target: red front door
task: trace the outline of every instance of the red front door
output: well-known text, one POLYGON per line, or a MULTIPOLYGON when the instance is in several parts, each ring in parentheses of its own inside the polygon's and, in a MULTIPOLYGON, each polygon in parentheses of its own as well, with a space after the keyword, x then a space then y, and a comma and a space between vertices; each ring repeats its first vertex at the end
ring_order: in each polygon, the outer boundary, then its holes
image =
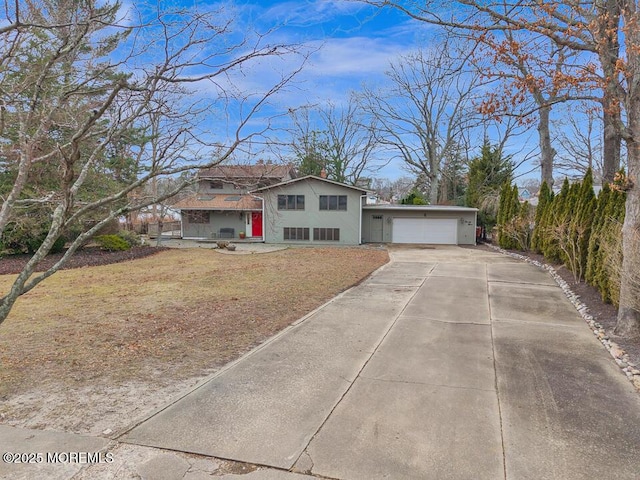
POLYGON ((252 224, 252 228, 251 237, 262 237, 263 232, 262 225, 262 212, 252 212, 251 222, 252 224))

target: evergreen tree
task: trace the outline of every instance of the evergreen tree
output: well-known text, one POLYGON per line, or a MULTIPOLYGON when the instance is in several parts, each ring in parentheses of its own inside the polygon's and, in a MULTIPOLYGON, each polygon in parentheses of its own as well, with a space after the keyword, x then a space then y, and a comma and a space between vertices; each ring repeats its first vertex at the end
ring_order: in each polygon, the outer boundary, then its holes
POLYGON ((594 213, 591 236, 590 235, 587 257, 587 267, 585 273, 585 280, 592 285, 596 285, 597 281, 597 273, 600 269, 601 255, 599 251, 600 243, 600 238, 602 231, 605 218, 604 211, 607 207, 611 191, 608 183, 605 183, 597 199, 597 206, 594 213))
POLYGON ((414 187, 407 196, 402 199, 400 203, 406 205, 426 205, 429 203, 424 196, 414 187))
POLYGON ((469 165, 468 182, 465 201, 468 207, 478 208, 478 224, 489 231, 497 224, 497 210, 492 199, 497 197, 502 186, 506 183, 510 183, 513 169, 513 162, 508 158, 503 160, 501 152, 497 147, 493 147, 486 139, 479 157, 472 159, 469 165))
POLYGON ((542 243, 546 226, 543 221, 545 212, 553 199, 553 193, 546 182, 543 182, 538 196, 538 204, 536 208, 534 229, 531 240, 531 248, 537 253, 542 253, 542 243))
POLYGON ((502 232, 505 221, 507 217, 507 207, 509 203, 511 192, 511 188, 509 183, 505 182, 502 187, 500 193, 499 199, 499 203, 497 215, 496 230, 497 235, 498 245, 502 246, 502 232))
POLYGON ((610 197, 609 208, 607 209, 603 235, 608 236, 607 248, 613 251, 607 251, 600 270, 599 281, 600 289, 604 300, 613 303, 616 307, 619 305, 620 285, 620 273, 622 265, 622 247, 617 242, 622 242, 622 224, 624 221, 625 213, 626 193, 619 190, 613 190, 610 197))
POLYGON ((576 207, 576 214, 572 222, 572 234, 575 238, 578 249, 580 272, 580 277, 586 269, 589 242, 592 231, 592 227, 597 205, 596 197, 593 188, 593 180, 592 171, 589 167, 580 186, 576 207))
POLYGON ((327 150, 326 142, 320 138, 321 132, 313 131, 301 140, 300 145, 297 149, 297 156, 296 163, 298 175, 303 176, 309 175, 320 176, 322 171, 325 167, 326 162, 325 158, 327 150))
POLYGON ((501 192, 500 207, 498 214, 498 243, 500 247, 507 249, 517 248, 517 243, 509 233, 512 225, 510 225, 517 216, 520 211, 519 197, 517 185, 512 187, 509 183, 505 183, 501 192))
POLYGON ((547 226, 547 234, 544 239, 542 248, 545 258, 551 262, 557 262, 561 260, 561 254, 558 241, 554 232, 556 232, 564 218, 566 211, 566 207, 569 202, 570 186, 568 179, 565 178, 560 193, 555 197, 551 203, 545 222, 547 226))

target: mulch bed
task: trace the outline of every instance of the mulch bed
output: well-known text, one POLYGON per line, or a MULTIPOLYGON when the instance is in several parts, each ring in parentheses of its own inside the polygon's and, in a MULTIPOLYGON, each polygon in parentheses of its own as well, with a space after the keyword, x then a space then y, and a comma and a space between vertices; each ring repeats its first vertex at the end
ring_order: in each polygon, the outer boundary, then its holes
MULTIPOLYGON (((124 251, 111 252, 102 250, 98 247, 86 247, 79 250, 74 253, 62 269, 69 269, 80 268, 88 266, 95 266, 106 265, 146 257, 162 251, 167 247, 160 247, 140 246, 124 251)), ((24 254, 18 255, 10 255, 0 258, 0 275, 20 273, 32 255, 24 254)), ((46 271, 64 256, 64 252, 54 254, 49 254, 39 265, 36 271, 46 271)))

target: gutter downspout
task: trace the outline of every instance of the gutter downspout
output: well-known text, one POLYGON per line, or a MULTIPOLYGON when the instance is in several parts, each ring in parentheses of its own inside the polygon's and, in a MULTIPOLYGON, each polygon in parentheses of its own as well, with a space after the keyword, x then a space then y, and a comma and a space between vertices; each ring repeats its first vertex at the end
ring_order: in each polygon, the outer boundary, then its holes
POLYGON ((359 222, 359 234, 358 245, 362 245, 363 244, 362 239, 362 226, 363 212, 363 208, 362 199, 368 197, 368 193, 360 196, 360 201, 359 222))
MULTIPOLYGON (((477 209, 474 213, 475 218, 474 221, 474 237, 476 237, 476 232, 478 225, 478 212, 477 209)), ((477 245, 478 243, 477 238, 474 238, 474 244, 477 245)), ((482 238, 482 233, 480 237, 482 238)))

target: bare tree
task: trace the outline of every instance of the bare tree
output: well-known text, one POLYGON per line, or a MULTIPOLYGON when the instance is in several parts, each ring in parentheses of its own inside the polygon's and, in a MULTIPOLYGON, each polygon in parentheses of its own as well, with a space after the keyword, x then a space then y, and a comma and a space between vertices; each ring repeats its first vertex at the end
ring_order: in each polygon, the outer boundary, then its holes
POLYGON ((335 104, 330 103, 319 112, 322 121, 326 128, 327 152, 328 161, 327 170, 328 175, 340 182, 356 185, 363 180, 365 175, 369 176, 385 165, 375 157, 379 144, 374 134, 376 118, 365 118, 353 95, 347 104, 339 109, 335 104))
POLYGON ((480 111, 489 117, 500 118, 505 116, 517 118, 522 124, 537 124, 540 159, 541 180, 552 187, 554 166, 557 150, 552 146, 551 123, 551 111, 556 104, 570 100, 593 98, 579 90, 583 83, 571 81, 576 75, 576 66, 572 64, 578 54, 563 46, 559 47, 544 35, 506 30, 497 37, 492 31, 479 36, 478 54, 480 63, 477 67, 479 75, 497 81, 493 91, 481 102, 480 111))
POLYGON ((557 136, 558 144, 560 148, 556 165, 558 170, 566 175, 574 175, 579 178, 583 178, 589 167, 592 171, 596 184, 603 184, 603 155, 602 134, 601 130, 602 124, 591 109, 587 109, 583 114, 574 108, 571 114, 566 116, 564 120, 558 120, 557 136))
POLYGON ((379 160, 376 155, 379 146, 374 131, 375 119, 365 117, 354 97, 352 95, 346 105, 339 106, 331 102, 321 106, 305 107, 291 113, 294 126, 291 132, 291 145, 302 171, 317 174, 324 169, 328 178, 343 183, 355 185, 379 170, 385 163, 379 160))
POLYGON ((625 220, 622 228, 623 242, 623 263, 621 275, 620 300, 616 333, 627 337, 640 336, 640 312, 635 305, 634 290, 630 282, 640 252, 634 239, 640 228, 640 88, 640 13, 636 0, 595 0, 591 2, 572 0, 541 2, 517 2, 467 0, 458 2, 429 1, 425 2, 405 1, 372 0, 365 3, 383 6, 392 6, 419 20, 481 35, 488 31, 526 31, 546 36, 558 45, 590 56, 589 61, 583 62, 583 76, 574 80, 593 82, 593 87, 602 90, 601 101, 603 112, 603 176, 606 181, 612 181, 620 162, 621 139, 627 143, 628 176, 623 186, 627 194, 625 220))
POLYGON ((262 129, 247 131, 247 123, 296 73, 283 74, 264 92, 250 95, 234 87, 233 76, 237 71, 265 58, 275 59, 296 50, 286 45, 268 43, 266 36, 249 32, 239 35, 234 26, 233 13, 221 6, 202 12, 195 10, 158 10, 138 21, 128 18, 122 22, 120 5, 94 1, 41 0, 37 2, 17 1, 7 7, 0 31, 0 157, 6 169, 0 217, 0 232, 19 219, 25 209, 44 204, 50 213, 46 237, 0 301, 0 322, 5 320, 18 297, 27 292, 62 267, 79 247, 110 221, 176 194, 185 182, 156 195, 142 196, 133 194, 153 179, 172 177, 222 162, 235 151, 271 128, 267 120, 262 129), (58 238, 73 225, 81 228, 60 261, 42 273, 35 272, 58 238), (203 114, 212 117, 217 111, 220 122, 227 121, 232 136, 217 139, 199 123, 203 114), (49 191, 42 187, 42 169, 48 174, 49 191), (88 192, 91 183, 104 187, 88 192), (116 174, 123 164, 126 175, 116 174))
POLYGON ((373 178, 371 185, 372 190, 376 192, 381 200, 396 203, 401 199, 407 196, 411 191, 415 184, 415 179, 407 177, 402 177, 392 180, 385 178, 373 178))
MULTIPOLYGON (((603 123, 604 175, 607 181, 611 181, 620 164, 620 147, 623 136, 620 98, 617 91, 621 76, 619 60, 621 51, 619 39, 621 12, 635 12, 635 6, 626 8, 618 0, 597 0, 590 2, 571 0, 543 2, 507 2, 503 0, 487 1, 466 0, 457 2, 401 0, 356 0, 381 7, 391 6, 418 20, 443 27, 482 42, 496 34, 511 43, 515 32, 525 38, 516 38, 516 48, 528 51, 531 55, 544 58, 555 49, 536 52, 528 46, 531 35, 547 37, 556 45, 580 57, 571 70, 548 80, 559 86, 583 86, 600 89, 600 97, 593 95, 602 107, 603 123)), ((536 81, 544 80, 544 77, 534 76, 528 77, 536 81)), ((512 64, 518 69, 519 60, 512 64)))
POLYGON ((387 76, 391 82, 391 87, 384 91, 374 91, 367 87, 359 97, 362 106, 376 122, 376 133, 379 142, 389 150, 394 157, 402 159, 409 171, 417 175, 422 174, 429 180, 429 199, 432 204, 438 203, 441 168, 447 159, 455 155, 466 130, 470 128, 474 121, 472 98, 473 88, 478 85, 477 78, 463 74, 468 57, 458 57, 453 46, 445 42, 427 51, 420 51, 403 57, 396 63, 392 64, 387 76))

